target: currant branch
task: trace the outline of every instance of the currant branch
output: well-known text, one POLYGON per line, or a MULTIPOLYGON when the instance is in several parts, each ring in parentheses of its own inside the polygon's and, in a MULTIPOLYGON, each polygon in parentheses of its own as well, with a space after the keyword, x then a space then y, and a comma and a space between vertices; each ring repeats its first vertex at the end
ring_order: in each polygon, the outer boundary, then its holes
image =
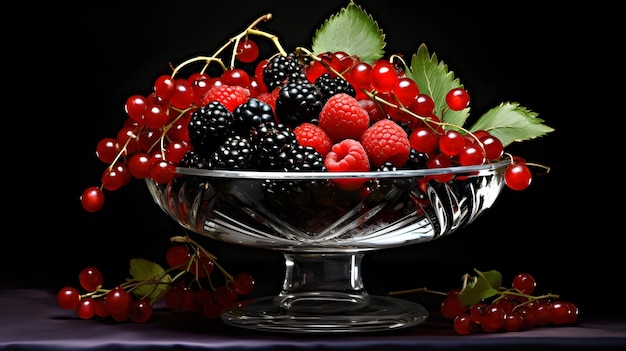
POLYGON ((166 260, 169 267, 165 269, 153 262, 142 259, 132 259, 130 271, 132 277, 112 288, 104 288, 103 283, 103 275, 97 267, 85 267, 79 274, 80 287, 86 291, 82 293, 76 288, 68 285, 57 293, 57 301, 62 308, 75 311, 81 319, 90 319, 96 316, 104 318, 111 316, 117 321, 145 322, 152 313, 152 305, 157 301, 163 299, 167 307, 173 309, 183 309, 189 311, 199 311, 209 318, 217 318, 221 310, 237 302, 237 297, 249 294, 255 285, 254 279, 249 273, 239 273, 233 277, 223 266, 217 263, 218 258, 197 242, 186 236, 174 236, 170 240, 174 245, 169 248, 166 255, 166 260), (215 285, 212 279, 214 267, 218 268, 224 279, 222 285, 215 285), (206 278, 211 289, 204 288, 202 282, 206 278))
POLYGON ((452 320, 455 331, 459 334, 469 334, 481 330, 485 332, 508 331, 518 331, 528 329, 536 326, 572 324, 577 321, 579 313, 577 306, 572 302, 561 300, 560 295, 551 293, 537 295, 533 295, 536 288, 535 278, 530 273, 520 273, 515 276, 509 289, 501 286, 501 274, 496 271, 483 272, 476 270, 477 275, 463 274, 462 279, 463 283, 460 288, 454 288, 444 292, 429 289, 425 287, 387 292, 389 296, 395 296, 418 293, 427 293, 436 294, 444 297, 440 306, 440 312, 444 318, 452 320))

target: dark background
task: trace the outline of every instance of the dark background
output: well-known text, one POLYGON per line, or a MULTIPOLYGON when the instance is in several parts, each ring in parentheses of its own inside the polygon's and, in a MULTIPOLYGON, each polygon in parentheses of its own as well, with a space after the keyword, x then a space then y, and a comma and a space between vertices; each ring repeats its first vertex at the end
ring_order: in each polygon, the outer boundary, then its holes
MULTIPOLYGON (((461 286, 460 276, 475 269, 501 271, 506 286, 517 272, 531 272, 538 280, 538 293, 553 292, 579 305, 582 315, 623 315, 625 303, 607 306, 604 297, 618 284, 623 263, 618 238, 621 232, 610 224, 621 208, 602 205, 611 194, 604 186, 596 184, 587 170, 591 152, 601 152, 587 132, 598 126, 596 102, 587 102, 589 84, 583 83, 588 32, 581 19, 593 17, 593 9, 572 9, 567 18, 558 10, 530 4, 511 4, 504 2, 490 8, 470 2, 422 2, 361 0, 356 2, 375 18, 386 35, 386 53, 414 54, 421 42, 445 62, 471 93, 473 115, 478 116, 503 101, 516 101, 538 113, 556 131, 542 138, 513 145, 507 150, 528 160, 551 167, 549 175, 535 177, 530 187, 519 193, 506 188, 492 208, 470 226, 457 233, 430 243, 374 252, 366 255, 363 269, 366 288, 374 293, 425 286, 442 291, 461 286)), ((82 7, 58 5, 49 23, 54 36, 55 91, 61 103, 72 105, 62 111, 63 155, 59 162, 63 180, 58 201, 47 201, 54 214, 46 230, 35 229, 32 240, 20 240, 20 248, 27 247, 27 259, 19 261, 4 255, 11 268, 3 272, 5 282, 16 285, 78 286, 77 274, 85 265, 97 265, 105 274, 105 285, 117 284, 127 275, 129 258, 142 257, 163 263, 169 237, 185 233, 153 203, 143 182, 135 180, 119 191, 108 192, 104 208, 98 213, 83 212, 78 199, 84 188, 98 184, 105 166, 95 158, 95 146, 101 138, 115 136, 124 121, 123 105, 128 95, 149 93, 155 78, 179 63, 198 54, 209 55, 262 14, 273 13, 273 19, 259 26, 278 35, 286 48, 310 47, 312 36, 323 20, 346 5, 349 1, 230 1, 133 2, 122 5, 103 3, 82 7)), ((280 253, 230 245, 204 238, 197 238, 233 272, 244 270, 255 274, 259 288, 274 292, 279 290, 283 268, 280 253)))

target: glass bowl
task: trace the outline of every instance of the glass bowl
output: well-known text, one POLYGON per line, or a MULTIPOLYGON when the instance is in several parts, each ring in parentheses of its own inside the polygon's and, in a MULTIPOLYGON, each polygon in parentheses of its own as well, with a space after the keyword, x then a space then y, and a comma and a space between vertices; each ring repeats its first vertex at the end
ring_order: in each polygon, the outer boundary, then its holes
POLYGON ((364 254, 371 251, 427 242, 450 234, 471 223, 495 202, 504 186, 504 171, 511 161, 507 159, 483 165, 383 172, 276 172, 196 169, 179 167, 173 180, 165 185, 146 179, 149 190, 156 203, 172 218, 185 228, 195 233, 228 243, 281 251, 285 260, 285 275, 281 290, 277 295, 257 298, 242 306, 235 307, 222 313, 221 319, 229 325, 256 330, 299 333, 333 333, 382 331, 408 327, 423 323, 429 315, 423 306, 407 300, 388 296, 368 295, 362 280, 361 262, 364 254), (350 187, 345 183, 359 183, 350 187))

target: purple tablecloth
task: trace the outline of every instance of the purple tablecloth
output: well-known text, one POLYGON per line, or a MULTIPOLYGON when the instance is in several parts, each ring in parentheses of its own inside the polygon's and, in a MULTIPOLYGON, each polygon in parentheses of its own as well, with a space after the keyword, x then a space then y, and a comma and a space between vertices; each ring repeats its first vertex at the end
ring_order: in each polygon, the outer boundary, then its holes
POLYGON ((37 289, 9 289, 0 289, 0 350, 217 350, 410 350, 519 350, 535 348, 547 349, 590 350, 626 350, 626 317, 617 319, 581 319, 575 326, 552 326, 511 333, 481 333, 465 336, 455 334, 451 327, 433 318, 418 326, 388 333, 329 335, 277 334, 251 331, 228 326, 217 320, 213 321, 188 313, 177 313, 164 309, 156 309, 151 320, 144 324, 110 322, 101 319, 83 320, 77 318, 74 312, 62 310, 56 303, 55 292, 37 289))

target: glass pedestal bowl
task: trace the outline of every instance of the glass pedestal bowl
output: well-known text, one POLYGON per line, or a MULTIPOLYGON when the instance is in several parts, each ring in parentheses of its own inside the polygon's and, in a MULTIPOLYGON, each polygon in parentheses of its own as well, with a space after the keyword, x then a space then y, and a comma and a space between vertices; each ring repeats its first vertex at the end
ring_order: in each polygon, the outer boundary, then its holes
POLYGON ((185 228, 198 234, 229 243, 281 251, 285 260, 285 275, 281 290, 276 296, 257 298, 244 306, 235 307, 223 313, 222 320, 229 325, 256 330, 299 333, 335 333, 383 331, 419 325, 428 319, 428 312, 423 306, 407 300, 388 296, 368 295, 362 280, 361 263, 364 254, 370 251, 427 242, 452 233, 471 223, 495 202, 504 186, 504 173, 509 159, 484 165, 386 172, 269 172, 178 168, 175 178, 167 184, 158 184, 148 179, 147 185, 156 203, 172 218, 185 228), (356 190, 342 190, 341 182, 363 182, 356 190))

